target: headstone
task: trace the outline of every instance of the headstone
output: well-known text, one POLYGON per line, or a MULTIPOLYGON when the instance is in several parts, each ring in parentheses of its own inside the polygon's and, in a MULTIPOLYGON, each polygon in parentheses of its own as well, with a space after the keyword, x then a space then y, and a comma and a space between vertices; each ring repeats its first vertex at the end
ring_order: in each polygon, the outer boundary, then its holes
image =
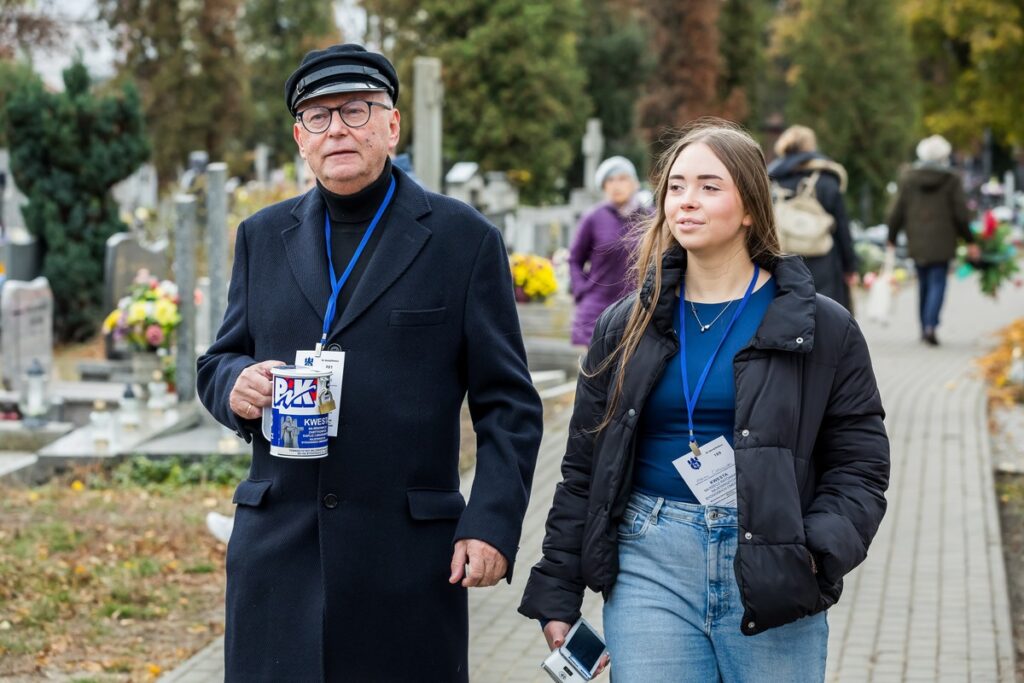
POLYGON ((484 178, 479 172, 479 165, 474 162, 457 162, 449 170, 445 177, 445 186, 447 195, 476 207, 480 206, 480 194, 483 190, 485 185, 484 178))
POLYGON ((207 270, 209 277, 209 293, 206 324, 208 329, 217 330, 219 327, 227 306, 228 268, 227 243, 227 197, 225 188, 227 176, 227 164, 218 162, 208 166, 207 204, 207 270))
POLYGON ((261 143, 256 146, 254 153, 254 163, 256 178, 257 182, 262 186, 266 186, 268 182, 269 162, 269 154, 270 148, 266 145, 261 143))
POLYGON ((0 367, 4 386, 10 390, 20 391, 23 375, 34 359, 39 361, 49 376, 53 363, 53 296, 47 278, 39 277, 30 282, 7 281, 0 292, 0 356, 2 360, 0 367))
POLYGON ((14 226, 7 229, 4 237, 0 237, 0 275, 12 280, 31 281, 42 274, 42 251, 38 241, 34 236, 30 235, 24 226, 14 226))
POLYGON ((27 202, 27 198, 21 194, 16 185, 10 167, 10 157, 7 149, 0 149, 0 239, 2 239, 4 231, 14 227, 21 227, 25 225, 20 207, 27 202))
POLYGON ((584 185, 588 190, 599 192, 601 188, 597 187, 595 183, 595 175, 604 150, 604 140, 602 132, 600 119, 590 117, 587 121, 585 134, 582 143, 582 151, 584 158, 584 185))
POLYGON ((1015 208, 1014 202, 1016 198, 1015 177, 1013 172, 1008 170, 1004 175, 1004 199, 1005 205, 1012 210, 1015 208))
POLYGON ((123 213, 134 214, 135 210, 141 207, 155 209, 158 204, 158 181, 155 167, 151 164, 143 164, 130 176, 112 187, 111 192, 123 213))
POLYGON ((415 173, 421 184, 428 190, 440 192, 442 188, 442 126, 443 84, 441 78, 441 62, 438 58, 424 57, 415 57, 414 62, 414 108, 413 158, 415 173))
MULTIPOLYGON (((196 338, 196 354, 203 354, 213 342, 212 334, 216 329, 211 314, 211 277, 202 276, 197 278, 196 289, 199 294, 199 300, 196 306, 195 334, 196 338)), ((219 320, 215 324, 219 326, 219 320)))
POLYGON ((116 233, 107 239, 104 275, 104 311, 111 311, 121 298, 127 295, 140 269, 146 269, 153 276, 161 280, 169 278, 168 240, 161 240, 153 244, 143 244, 136 235, 129 233, 116 233))
POLYGON ((506 237, 515 252, 528 253, 549 257, 558 249, 568 247, 570 235, 577 218, 567 204, 558 206, 534 207, 521 206, 516 213, 512 234, 506 237))
POLYGON ((196 198, 190 195, 180 194, 175 197, 175 223, 174 274, 180 297, 179 312, 182 321, 177 328, 176 361, 176 386, 179 400, 185 402, 192 401, 195 394, 196 332, 195 328, 196 314, 193 294, 196 286, 196 198))

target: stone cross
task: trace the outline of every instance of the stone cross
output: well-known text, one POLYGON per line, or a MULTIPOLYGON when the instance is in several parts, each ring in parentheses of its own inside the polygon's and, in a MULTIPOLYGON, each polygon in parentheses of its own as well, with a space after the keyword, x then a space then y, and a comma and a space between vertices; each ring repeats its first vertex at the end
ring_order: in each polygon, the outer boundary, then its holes
POLYGON ((441 62, 438 58, 424 57, 415 57, 414 62, 414 108, 413 157, 415 175, 424 187, 435 192, 441 192, 442 170, 442 112, 444 91, 441 76, 441 62))
POLYGON ((20 390, 24 374, 34 359, 38 360, 49 376, 53 363, 53 295, 46 277, 39 277, 29 282, 9 281, 4 284, 0 296, 0 371, 5 386, 14 391, 20 390))
POLYGON ((600 163, 604 149, 604 141, 600 119, 590 117, 587 121, 585 134, 582 141, 582 152, 584 156, 584 186, 588 189, 599 193, 601 189, 595 185, 595 176, 597 168, 600 163))
POLYGON ((215 334, 219 328, 227 305, 228 269, 227 242, 227 196, 225 188, 227 176, 227 166, 224 162, 211 163, 207 169, 208 182, 207 187, 207 270, 209 277, 209 329, 215 334))
POLYGON ((194 293, 196 284, 196 199, 193 195, 180 194, 175 196, 175 225, 174 272, 180 298, 179 311, 181 322, 177 329, 176 358, 176 386, 179 400, 184 403, 190 402, 194 399, 196 388, 196 342, 194 293))

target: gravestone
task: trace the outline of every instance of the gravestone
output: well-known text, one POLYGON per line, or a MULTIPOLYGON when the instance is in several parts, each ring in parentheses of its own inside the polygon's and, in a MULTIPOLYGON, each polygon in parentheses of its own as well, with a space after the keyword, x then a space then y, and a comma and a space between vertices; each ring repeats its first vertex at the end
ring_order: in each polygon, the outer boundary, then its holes
POLYGON ((254 151, 254 168, 257 182, 261 187, 265 187, 268 183, 269 177, 269 156, 270 148, 266 145, 261 143, 257 145, 254 151))
POLYGON ((139 208, 156 209, 158 202, 158 181, 155 167, 151 164, 143 164, 132 175, 116 184, 111 189, 111 193, 117 202, 122 213, 132 214, 139 208))
POLYGON ((195 382, 196 366, 196 310, 194 300, 194 292, 196 285, 196 199, 193 195, 180 194, 175 197, 175 221, 174 274, 180 297, 179 312, 182 321, 177 328, 176 361, 176 387, 179 400, 183 402, 191 402, 194 398, 196 387, 195 382))
POLYGON ((595 175, 604 150, 604 140, 602 132, 600 119, 590 117, 587 121, 585 134, 582 141, 582 151, 584 158, 584 185, 589 191, 600 192, 601 188, 597 187, 595 181, 595 175))
POLYGON ((10 281, 5 282, 0 293, 0 371, 5 388, 19 392, 25 371, 34 360, 38 360, 49 376, 53 363, 53 296, 47 278, 39 277, 30 282, 10 281))
MULTIPOLYGON (((0 149, 0 225, 4 229, 9 229, 13 227, 21 227, 25 225, 20 207, 27 202, 27 198, 21 194, 16 185, 10 167, 9 153, 7 149, 0 149)), ((3 239, 3 230, 0 228, 0 239, 3 239)))
POLYGON ((227 250, 227 208, 228 204, 226 191, 227 167, 226 163, 211 163, 208 168, 206 245, 208 282, 208 299, 204 299, 207 305, 203 312, 208 316, 205 322, 208 330, 217 330, 223 318, 227 303, 228 274, 229 270, 227 250))
POLYGON ((481 195, 485 186, 485 181, 479 170, 479 165, 474 162, 457 162, 449 170, 445 177, 446 191, 447 195, 475 207, 480 207, 481 195))
POLYGON ((161 280, 167 279, 169 274, 168 247, 167 239, 151 244, 144 244, 133 233, 116 233, 107 239, 104 274, 104 296, 103 300, 105 313, 111 311, 122 297, 126 296, 140 269, 146 269, 153 276, 161 280))
MULTIPOLYGON (((211 314, 211 277, 201 276, 196 280, 196 289, 199 293, 199 300, 196 306, 195 334, 196 338, 196 354, 203 354, 213 342, 212 334, 218 329, 214 325, 211 314)), ((219 326, 219 321, 215 324, 219 326)))
POLYGON ((441 60, 430 57, 415 57, 414 62, 414 120, 413 151, 414 171, 419 181, 426 189, 440 193, 442 186, 442 125, 443 85, 441 78, 441 60))
POLYGON ((24 226, 10 226, 5 232, 5 236, 0 238, 0 274, 11 280, 31 281, 42 274, 42 250, 36 237, 30 235, 24 226))

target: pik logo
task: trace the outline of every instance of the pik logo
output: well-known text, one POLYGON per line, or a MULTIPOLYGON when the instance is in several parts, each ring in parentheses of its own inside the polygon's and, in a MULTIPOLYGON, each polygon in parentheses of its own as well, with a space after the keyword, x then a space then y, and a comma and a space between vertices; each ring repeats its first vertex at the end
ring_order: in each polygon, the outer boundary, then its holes
POLYGON ((306 357, 304 361, 304 365, 307 367, 312 367, 314 363, 314 359, 311 357, 306 357))
POLYGON ((701 469, 701 463, 698 458, 695 456, 688 459, 687 462, 692 469, 697 470, 701 469))
POLYGON ((292 408, 306 408, 315 406, 317 398, 317 379, 307 379, 275 377, 275 396, 274 407, 287 409, 292 408))

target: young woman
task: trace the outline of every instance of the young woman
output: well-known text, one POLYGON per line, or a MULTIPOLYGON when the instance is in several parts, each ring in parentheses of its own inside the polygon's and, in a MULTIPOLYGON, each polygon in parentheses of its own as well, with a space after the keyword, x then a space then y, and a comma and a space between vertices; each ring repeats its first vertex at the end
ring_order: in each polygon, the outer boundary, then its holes
POLYGON ((686 129, 662 159, 657 186, 657 209, 640 240, 637 266, 639 290, 608 309, 599 320, 582 369, 562 472, 549 516, 542 560, 533 568, 519 611, 542 621, 549 646, 558 646, 579 614, 586 585, 605 596, 604 627, 616 681, 821 681, 824 677, 828 631, 824 611, 840 597, 843 576, 862 561, 884 513, 890 462, 882 408, 865 342, 851 315, 832 300, 816 295, 810 274, 800 258, 779 256, 764 155, 749 134, 723 120, 703 120, 686 129))

